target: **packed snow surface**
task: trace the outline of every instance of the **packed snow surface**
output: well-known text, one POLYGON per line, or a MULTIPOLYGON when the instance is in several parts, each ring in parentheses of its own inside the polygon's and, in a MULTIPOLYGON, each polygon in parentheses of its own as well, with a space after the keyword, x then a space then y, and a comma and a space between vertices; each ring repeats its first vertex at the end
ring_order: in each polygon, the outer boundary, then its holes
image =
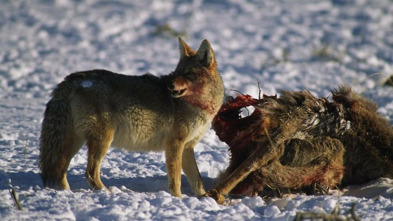
MULTIPOLYGON (((102 163, 102 179, 112 192, 92 191, 84 177, 86 162, 86 147, 82 148, 71 162, 68 175, 72 191, 59 191, 43 188, 37 162, 39 151, 39 137, 43 113, 51 91, 69 73, 91 69, 105 69, 130 75, 139 75, 149 72, 156 75, 164 75, 174 70, 179 58, 177 36, 182 36, 190 46, 196 49, 203 39, 208 39, 215 51, 219 69, 225 84, 227 95, 234 95, 238 92, 259 96, 259 92, 271 95, 279 93, 279 89, 292 90, 308 90, 318 96, 328 96, 331 90, 342 84, 351 85, 354 90, 375 101, 379 106, 379 112, 393 123, 393 88, 381 85, 393 72, 393 2, 388 0, 338 0, 296 1, 286 0, 264 1, 250 0, 208 1, 196 0, 138 1, 116 0, 83 0, 79 1, 57 0, 3 0, 0 9, 0 220, 244 220, 291 220, 299 212, 330 214, 336 207, 341 217, 349 216, 353 204, 355 214, 364 220, 393 220, 393 179, 382 178, 361 186, 354 186, 335 194, 324 196, 293 195, 284 198, 264 199, 260 197, 237 199, 230 205, 218 205, 212 198, 198 198, 193 196, 186 178, 182 177, 183 200, 173 197, 168 193, 164 154, 160 152, 144 153, 131 153, 120 150, 111 149, 102 163), (10 189, 15 189, 23 210, 18 210, 11 194, 10 189)), ((202 141, 195 147, 197 161, 206 189, 210 189, 219 173, 226 168, 229 160, 228 147, 220 141, 210 129, 202 141)), ((82 83, 84 87, 90 87, 92 82, 87 81, 82 83)))

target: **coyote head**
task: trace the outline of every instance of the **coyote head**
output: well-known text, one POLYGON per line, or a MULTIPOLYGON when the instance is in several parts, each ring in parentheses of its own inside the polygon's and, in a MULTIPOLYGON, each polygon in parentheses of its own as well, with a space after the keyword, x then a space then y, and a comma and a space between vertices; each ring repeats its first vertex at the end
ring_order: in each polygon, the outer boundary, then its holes
MULTIPOLYGON (((208 105, 217 106, 221 106, 224 94, 224 87, 220 76, 216 68, 217 64, 215 58, 214 52, 210 44, 207 40, 203 40, 199 48, 196 52, 191 48, 179 37, 180 60, 174 72, 170 74, 170 81, 168 87, 172 96, 175 98, 180 98, 191 104, 201 107, 203 109, 209 108, 208 105)), ((216 113, 218 110, 214 110, 216 113)))
POLYGON ((200 91, 210 78, 214 77, 216 70, 216 63, 213 51, 210 44, 206 39, 201 44, 197 52, 196 52, 191 48, 179 37, 180 59, 179 63, 176 69, 172 74, 172 78, 171 85, 169 85, 169 89, 173 97, 177 98, 192 95, 202 91, 200 91))

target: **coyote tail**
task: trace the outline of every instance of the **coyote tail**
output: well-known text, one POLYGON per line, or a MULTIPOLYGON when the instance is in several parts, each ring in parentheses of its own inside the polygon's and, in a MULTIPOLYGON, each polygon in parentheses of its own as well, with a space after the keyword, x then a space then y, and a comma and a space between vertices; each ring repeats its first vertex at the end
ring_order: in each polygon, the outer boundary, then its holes
POLYGON ((60 188, 67 189, 67 187, 63 187, 57 181, 62 180, 68 166, 69 162, 67 159, 67 152, 69 151, 70 139, 71 134, 69 129, 72 125, 71 114, 71 108, 67 96, 70 89, 68 82, 64 81, 58 85, 51 95, 52 96, 51 100, 47 103, 41 130, 39 164, 44 186, 54 188, 60 185, 60 188))

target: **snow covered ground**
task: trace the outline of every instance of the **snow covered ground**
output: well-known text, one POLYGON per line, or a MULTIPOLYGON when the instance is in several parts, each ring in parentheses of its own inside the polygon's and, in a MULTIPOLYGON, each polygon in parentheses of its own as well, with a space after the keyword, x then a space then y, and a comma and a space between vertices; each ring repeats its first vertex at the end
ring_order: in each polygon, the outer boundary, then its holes
MULTIPOLYGON (((86 161, 86 148, 82 148, 72 161, 68 175, 72 191, 57 191, 43 188, 37 165, 37 157, 39 153, 38 141, 43 112, 51 91, 67 74, 77 71, 100 68, 132 75, 148 72, 159 75, 170 73, 177 63, 179 56, 176 36, 181 35, 195 49, 205 37, 212 44, 228 94, 235 94, 234 90, 258 96, 258 81, 264 94, 274 95, 279 89, 294 90, 306 89, 319 96, 328 96, 330 90, 341 84, 349 84, 358 92, 378 103, 380 112, 393 123, 393 88, 382 86, 383 81, 393 73, 393 2, 389 0, 337 0, 299 1, 281 0, 269 1, 247 0, 212 1, 194 0, 138 1, 116 0, 72 0, 2 0, 0 10, 0 220, 217 220, 291 220, 299 212, 331 213, 338 203, 339 213, 343 217, 349 215, 352 205, 356 205, 355 214, 365 220, 384 220, 393 219, 393 180, 384 178, 362 186, 350 187, 343 195, 315 196, 296 195, 291 198, 264 200, 259 197, 242 199, 230 206, 217 205, 211 198, 199 199, 192 196, 189 185, 183 175, 183 200, 168 195, 166 172, 163 153, 129 153, 112 148, 102 163, 102 180, 114 193, 91 190, 84 177, 86 161), (14 187, 24 210, 18 211, 10 192, 14 187)), ((196 158, 207 190, 211 188, 219 171, 225 169, 229 159, 227 146, 219 141, 210 129, 196 149, 196 158)))

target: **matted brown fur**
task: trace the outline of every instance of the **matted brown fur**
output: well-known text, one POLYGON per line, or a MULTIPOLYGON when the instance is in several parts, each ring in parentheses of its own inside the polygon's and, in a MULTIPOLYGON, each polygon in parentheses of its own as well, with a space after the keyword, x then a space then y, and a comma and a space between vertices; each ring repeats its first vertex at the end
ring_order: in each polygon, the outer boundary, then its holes
POLYGON ((213 128, 220 139, 230 146, 231 158, 229 166, 219 177, 215 186, 207 195, 216 198, 220 203, 223 199, 223 195, 231 193, 250 196, 258 194, 264 194, 265 189, 290 189, 300 191, 318 186, 323 189, 352 184, 361 184, 380 177, 393 177, 393 130, 387 121, 376 112, 377 106, 372 102, 351 91, 350 87, 342 87, 332 93, 332 100, 325 98, 317 98, 307 91, 295 92, 282 91, 282 97, 264 95, 262 99, 255 99, 247 95, 240 95, 224 104, 213 122, 213 128), (250 116, 240 118, 240 109, 248 106, 256 107, 254 111, 250 116))

